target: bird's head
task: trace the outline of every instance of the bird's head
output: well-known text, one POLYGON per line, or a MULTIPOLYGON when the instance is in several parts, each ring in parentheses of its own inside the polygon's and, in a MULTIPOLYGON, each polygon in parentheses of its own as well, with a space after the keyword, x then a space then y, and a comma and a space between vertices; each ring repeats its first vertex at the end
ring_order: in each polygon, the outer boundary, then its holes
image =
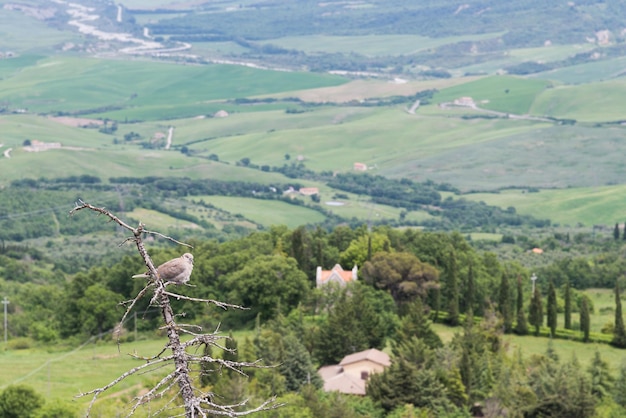
POLYGON ((189 262, 189 263, 193 265, 194 258, 192 254, 190 253, 186 253, 182 255, 182 259, 183 258, 189 262))

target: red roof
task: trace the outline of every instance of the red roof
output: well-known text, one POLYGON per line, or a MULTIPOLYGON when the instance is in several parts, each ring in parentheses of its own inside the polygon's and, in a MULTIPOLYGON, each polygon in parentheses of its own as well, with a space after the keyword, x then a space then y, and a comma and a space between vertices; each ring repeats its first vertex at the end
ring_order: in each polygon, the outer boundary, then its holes
POLYGON ((344 271, 342 267, 337 263, 332 270, 322 270, 321 272, 320 283, 324 283, 329 280, 331 276, 335 275, 342 279, 343 281, 347 283, 353 280, 353 274, 352 270, 344 271))

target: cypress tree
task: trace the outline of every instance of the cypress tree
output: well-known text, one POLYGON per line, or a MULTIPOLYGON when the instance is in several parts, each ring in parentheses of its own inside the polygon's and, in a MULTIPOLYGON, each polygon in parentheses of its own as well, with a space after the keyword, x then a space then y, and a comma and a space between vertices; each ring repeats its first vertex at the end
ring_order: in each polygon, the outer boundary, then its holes
POLYGON ((426 344, 430 348, 434 349, 444 346, 441 340, 436 332, 432 330, 430 321, 426 316, 423 304, 419 297, 408 305, 408 311, 402 319, 396 335, 396 342, 401 343, 407 341, 414 337, 418 338, 426 344))
POLYGON ((529 316, 529 323, 535 327, 535 335, 539 335, 540 328, 543 324, 543 309, 542 305, 541 296, 538 285, 536 286, 531 300, 529 316))
POLYGON ((451 250, 449 256, 449 262, 447 274, 447 294, 448 316, 447 321, 449 324, 454 326, 459 324, 459 302, 458 275, 456 256, 453 248, 451 250))
POLYGON ((583 342, 589 342, 590 324, 590 316, 588 300, 586 296, 583 296, 582 299, 580 313, 580 328, 583 333, 583 342))
POLYGON ((467 283, 467 291, 465 299, 466 303, 466 316, 470 318, 468 319, 473 321, 473 314, 474 296, 475 290, 474 277, 472 263, 470 262, 468 270, 467 283))
POLYGON ((513 319, 511 305, 509 282, 507 276, 504 272, 501 277, 498 310, 502 316, 504 328, 504 332, 511 332, 512 328, 513 319))
POLYGON ((613 233, 615 241, 616 240, 618 240, 620 235, 619 227, 618 223, 616 223, 614 229, 614 233, 613 233))
POLYGON ((571 322, 571 291, 569 281, 567 281, 565 285, 564 305, 564 325, 565 329, 572 329, 571 322))
MULTIPOLYGON (((219 374, 219 366, 216 366, 213 362, 207 361, 200 361, 200 381, 202 386, 206 386, 213 385, 217 382, 219 374)), ((204 344, 203 353, 203 357, 214 358, 212 354, 212 349, 211 344, 204 344)))
POLYGON ((622 312, 622 307, 621 303, 619 283, 616 282, 615 291, 615 317, 614 336, 611 344, 617 347, 622 348, 626 348, 626 330, 624 324, 622 312))
POLYGON ((608 363, 601 358, 599 350, 596 349, 594 357, 587 370, 591 376, 592 394, 599 399, 611 395, 613 389, 613 385, 615 380, 611 374, 608 363))
POLYGON ((528 326, 526 318, 523 307, 523 293, 521 276, 518 276, 517 281, 517 321, 516 325, 515 332, 520 335, 524 335, 528 334, 528 326))
MULTIPOLYGON (((238 345, 231 332, 230 332, 228 337, 225 342, 225 346, 226 350, 225 349, 222 355, 223 360, 233 362, 238 362, 238 350, 237 352, 238 345)), ((230 369, 228 369, 228 374, 230 375, 234 372, 230 369)))
POLYGON ((554 285, 552 281, 550 281, 549 286, 548 296, 547 303, 547 324, 550 329, 551 336, 555 335, 557 324, 557 306, 556 293, 554 285))
POLYGON ((616 403, 623 407, 626 407, 626 361, 623 360, 620 366, 619 372, 613 388, 613 397, 616 403))

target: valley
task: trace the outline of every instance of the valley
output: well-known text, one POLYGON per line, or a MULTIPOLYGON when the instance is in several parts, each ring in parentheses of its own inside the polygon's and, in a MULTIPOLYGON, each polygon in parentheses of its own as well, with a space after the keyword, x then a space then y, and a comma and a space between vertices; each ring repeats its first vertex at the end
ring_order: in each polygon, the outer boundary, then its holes
MULTIPOLYGON (((219 402, 236 404, 246 397, 252 409, 274 396, 286 406, 257 414, 264 417, 467 417, 476 403, 490 416, 577 416, 609 418, 626 412, 623 318, 626 180, 622 149, 626 142, 625 7, 598 1, 549 3, 532 0, 503 3, 482 0, 462 5, 452 0, 336 1, 188 1, 166 0, 78 1, 0 0, 0 297, 6 298, 8 342, 0 342, 0 367, 8 377, 0 382, 0 416, 10 386, 27 385, 48 400, 39 407, 39 416, 75 416, 86 412, 92 397, 72 398, 112 382, 150 357, 170 356, 173 331, 187 341, 197 332, 216 331, 224 341, 186 348, 188 353, 214 359, 193 363, 190 373, 198 393, 220 393, 219 402), (156 265, 190 250, 195 258, 190 286, 169 287, 168 302, 186 325, 163 324, 163 303, 140 297, 120 328, 124 308, 147 283, 129 279, 146 268, 128 231, 92 213, 68 214, 82 201, 107 209, 131 226, 142 225, 146 246, 156 265), (390 369, 370 377, 366 397, 325 392, 316 370, 340 362, 344 355, 375 347, 392 356, 390 369), (357 282, 336 288, 317 288, 317 271, 338 265, 359 271, 357 282), (234 372, 223 361, 254 363, 260 358, 264 367, 234 372), (241 310, 194 302, 206 298, 244 306, 241 310)), ((184 414, 175 385, 163 387, 163 377, 176 371, 167 365, 119 381, 93 402, 92 416, 127 415, 133 402, 156 388, 164 396, 136 410, 138 417, 184 414)))

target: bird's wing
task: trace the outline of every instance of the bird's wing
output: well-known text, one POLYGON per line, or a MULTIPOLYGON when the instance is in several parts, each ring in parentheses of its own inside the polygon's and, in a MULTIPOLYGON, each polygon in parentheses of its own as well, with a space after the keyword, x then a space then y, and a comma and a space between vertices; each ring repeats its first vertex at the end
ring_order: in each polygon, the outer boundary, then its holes
POLYGON ((164 280, 170 280, 174 278, 180 274, 184 269, 185 261, 179 258, 176 258, 165 263, 159 266, 157 270, 161 279, 164 280))

